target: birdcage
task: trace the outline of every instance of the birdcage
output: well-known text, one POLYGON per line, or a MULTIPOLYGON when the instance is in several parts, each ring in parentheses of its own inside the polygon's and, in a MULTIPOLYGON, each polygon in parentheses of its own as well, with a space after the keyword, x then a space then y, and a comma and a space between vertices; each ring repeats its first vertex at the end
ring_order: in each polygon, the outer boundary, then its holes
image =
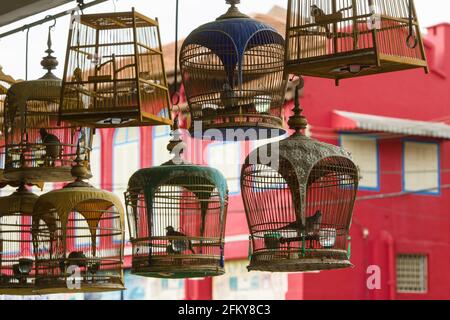
POLYGON ((11 181, 24 181, 28 183, 41 182, 62 182, 71 180, 71 166, 76 156, 76 150, 79 145, 84 162, 84 166, 89 169, 89 159, 92 142, 93 131, 87 127, 79 127, 67 122, 58 123, 58 108, 61 91, 61 81, 52 72, 58 65, 57 59, 53 55, 51 36, 49 28, 47 56, 43 58, 41 64, 47 72, 43 77, 37 80, 19 82, 12 85, 7 92, 3 119, 4 123, 5 151, 4 178, 11 181))
POLYGON ((212 137, 217 140, 251 140, 274 137, 284 134, 282 109, 287 82, 283 73, 285 50, 283 37, 272 27, 262 22, 257 21, 239 12, 235 5, 240 2, 236 0, 226 0, 231 6, 228 12, 213 22, 200 26, 187 37, 182 46, 180 56, 180 64, 185 92, 191 115, 191 133, 197 137, 212 137))
MULTIPOLYGON (((222 275, 224 271, 224 237, 228 196, 226 180, 218 170, 207 167, 193 165, 176 157, 172 160, 160 166, 137 171, 130 179, 126 196, 127 214, 131 240, 133 246, 132 269, 133 274, 149 277, 170 278, 191 278, 222 275)), ((168 149, 172 150, 177 143, 173 141, 168 149)))
POLYGON ((307 137, 299 132, 307 126, 297 110, 296 115, 290 119, 291 128, 296 128, 296 133, 284 140, 261 147, 249 154, 242 168, 241 181, 242 195, 251 237, 251 260, 248 270, 280 272, 287 272, 338 269, 352 266, 349 260, 349 232, 358 183, 358 169, 345 151, 338 147, 320 142, 307 137))
MULTIPOLYGON (((78 179, 76 181, 59 190, 49 192, 39 197, 34 207, 33 216, 33 241, 36 264, 36 291, 41 294, 116 291, 124 289, 123 268, 124 244, 124 210, 119 198, 110 192, 97 189, 78 179)), ((79 168, 83 167, 78 163, 79 168)))
POLYGON ((8 196, 0 197, 0 294, 17 295, 30 295, 35 294, 34 290, 35 284, 35 262, 32 243, 32 217, 33 207, 38 197, 29 191, 22 185, 16 192, 8 196))
POLYGON ((118 127, 144 125, 171 125, 169 106, 170 108, 169 92, 164 63, 158 21, 149 18, 133 10, 131 12, 92 14, 73 17, 68 39, 67 54, 61 96, 61 102, 59 111, 61 120, 97 127, 118 127))
POLYGON ((412 0, 289 0, 288 6, 286 44, 286 73, 334 79, 337 83, 341 79, 423 67, 428 73, 428 66, 416 12, 412 0))

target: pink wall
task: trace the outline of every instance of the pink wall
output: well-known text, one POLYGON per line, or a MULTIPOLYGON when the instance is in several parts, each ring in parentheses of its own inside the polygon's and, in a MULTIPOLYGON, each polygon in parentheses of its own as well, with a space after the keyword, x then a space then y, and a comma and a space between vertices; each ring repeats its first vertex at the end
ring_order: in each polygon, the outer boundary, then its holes
MULTIPOLYGON (((289 288, 286 299, 450 299, 450 191, 442 190, 441 196, 413 195, 376 200, 358 201, 355 208, 352 229, 352 261, 355 267, 347 270, 323 272, 316 274, 289 274, 289 288), (427 254, 429 259, 429 291, 425 294, 397 294, 395 288, 395 256, 397 252, 427 254), (382 290, 368 290, 366 284, 368 265, 380 265, 382 272, 382 290), (368 239, 363 237, 363 229, 369 229, 368 239)), ((431 28, 425 41, 431 72, 428 76, 420 69, 342 81, 340 87, 335 87, 334 81, 311 78, 306 78, 302 106, 312 128, 313 137, 338 144, 338 134, 332 130, 332 110, 340 110, 409 119, 432 121, 450 117, 450 83, 448 79, 450 72, 450 24, 443 24, 431 28)), ((380 165, 380 192, 361 191, 359 196, 393 193, 402 191, 402 138, 384 140, 379 143, 380 165), (387 171, 396 171, 400 174, 382 174, 387 171)), ((229 211, 226 231, 228 236, 248 234, 241 196, 231 196, 229 203, 229 211)), ((102 187, 110 191, 112 178, 112 142, 114 130, 100 130, 102 137, 102 187)), ((210 278, 200 281, 186 281, 186 299, 210 299, 212 295, 212 282, 210 278)), ((141 165, 146 168, 152 164, 152 128, 142 128, 141 165)), ((246 259, 248 255, 248 240, 226 244, 226 260, 246 259)), ((441 147, 441 169, 450 169, 450 144, 444 141, 441 147)), ((450 184, 450 171, 441 171, 441 185, 450 184)), ((292 101, 286 105, 286 115, 290 114, 292 101)), ((206 143, 191 141, 198 146, 206 147, 206 143)))

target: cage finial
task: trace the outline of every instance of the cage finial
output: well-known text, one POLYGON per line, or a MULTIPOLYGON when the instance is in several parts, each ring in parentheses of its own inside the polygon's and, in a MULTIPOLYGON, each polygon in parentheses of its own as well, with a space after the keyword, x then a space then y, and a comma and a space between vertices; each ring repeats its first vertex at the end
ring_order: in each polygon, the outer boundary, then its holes
POLYGON ((240 12, 236 5, 239 4, 240 4, 240 0, 226 0, 226 3, 230 5, 230 7, 226 13, 218 18, 217 20, 229 19, 234 18, 249 18, 248 16, 240 12))
POLYGON ((47 51, 46 49, 47 56, 42 58, 41 65, 42 67, 47 70, 47 73, 40 79, 58 79, 52 72, 52 70, 56 69, 59 63, 56 57, 52 56, 53 51, 52 48, 51 30, 53 27, 52 25, 50 28, 49 26, 47 45, 47 51))
POLYGON ((93 187, 88 183, 83 180, 87 179, 89 175, 88 176, 88 171, 86 167, 83 163, 84 162, 82 158, 81 157, 81 151, 80 142, 78 142, 77 147, 76 153, 76 157, 72 166, 71 173, 72 175, 75 179, 75 181, 67 185, 65 188, 82 187, 93 187))
POLYGON ((306 129, 308 124, 307 120, 306 119, 302 114, 303 110, 301 107, 300 102, 299 92, 304 86, 304 82, 302 77, 300 77, 299 83, 295 88, 294 108, 293 109, 294 114, 289 118, 288 123, 290 129, 295 130, 294 136, 295 135, 303 134, 301 132, 301 131, 306 129))
POLYGON ((172 163, 177 164, 183 163, 183 159, 181 158, 181 154, 183 153, 186 146, 182 139, 182 134, 179 128, 179 115, 177 115, 174 120, 173 122, 172 131, 171 136, 172 134, 172 138, 169 142, 167 149, 170 153, 174 155, 174 157, 171 161, 172 163))

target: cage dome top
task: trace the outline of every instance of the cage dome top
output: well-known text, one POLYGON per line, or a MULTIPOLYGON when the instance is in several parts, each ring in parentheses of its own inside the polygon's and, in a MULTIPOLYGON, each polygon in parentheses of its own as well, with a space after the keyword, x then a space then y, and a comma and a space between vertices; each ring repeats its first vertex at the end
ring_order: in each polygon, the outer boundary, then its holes
POLYGON ((284 46, 284 40, 274 27, 251 18, 239 12, 233 3, 232 6, 228 12, 212 22, 203 25, 194 30, 185 40, 183 47, 190 45, 199 45, 207 48, 213 52, 219 57, 227 72, 231 83, 236 65, 241 69, 245 51, 249 50, 255 47, 270 44, 278 44, 284 46), (265 37, 255 37, 258 33, 265 32, 265 37), (230 52, 230 48, 234 48, 234 52, 230 52))
POLYGON ((216 186, 220 196, 221 200, 225 200, 227 193, 227 184, 226 180, 220 172, 219 170, 209 167, 187 164, 176 165, 170 162, 158 167, 142 169, 132 175, 129 181, 129 189, 134 189, 149 188, 149 190, 153 190, 164 184, 165 182, 170 181, 173 183, 179 180, 179 185, 186 184, 187 177, 194 177, 202 179, 216 186))

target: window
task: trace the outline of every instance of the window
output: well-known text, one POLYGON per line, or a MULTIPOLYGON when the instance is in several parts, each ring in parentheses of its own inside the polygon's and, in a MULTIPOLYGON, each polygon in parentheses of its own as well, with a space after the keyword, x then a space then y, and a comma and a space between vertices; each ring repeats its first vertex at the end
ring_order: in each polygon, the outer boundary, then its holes
POLYGON ((167 146, 171 138, 170 133, 171 131, 169 126, 157 126, 153 128, 153 148, 152 152, 153 156, 153 165, 156 166, 160 165, 172 159, 172 156, 167 149, 167 146))
POLYGON ((354 134, 342 134, 340 137, 340 144, 349 152, 350 152, 353 159, 358 166, 360 170, 361 179, 359 185, 360 189, 371 190, 379 190, 380 187, 379 182, 379 165, 378 142, 376 137, 361 136, 354 134))
POLYGON ((224 176, 227 180, 230 195, 231 194, 236 194, 240 192, 240 171, 241 167, 240 162, 240 142, 216 142, 208 145, 208 161, 209 165, 219 170, 224 176))
POLYGON ((100 188, 101 184, 101 166, 102 168, 101 161, 101 136, 99 132, 98 132, 93 136, 92 151, 90 156, 91 160, 90 162, 91 168, 91 172, 93 176, 90 181, 91 184, 95 187, 100 188))
MULTIPOLYGON (((140 129, 135 127, 131 128, 122 128, 116 129, 114 137, 113 148, 113 184, 112 191, 121 199, 124 205, 124 193, 127 188, 129 178, 140 168, 140 129)), ((125 239, 129 239, 128 221, 125 218, 125 239)), ((116 237, 118 241, 121 238, 116 237)))
POLYGON ((417 192, 425 194, 440 194, 439 144, 435 143, 405 141, 403 151, 403 166, 404 174, 403 185, 404 191, 417 192))
POLYGON ((397 267, 397 292, 402 293, 423 293, 427 292, 427 256, 423 255, 407 254, 399 254, 396 261, 397 267))

